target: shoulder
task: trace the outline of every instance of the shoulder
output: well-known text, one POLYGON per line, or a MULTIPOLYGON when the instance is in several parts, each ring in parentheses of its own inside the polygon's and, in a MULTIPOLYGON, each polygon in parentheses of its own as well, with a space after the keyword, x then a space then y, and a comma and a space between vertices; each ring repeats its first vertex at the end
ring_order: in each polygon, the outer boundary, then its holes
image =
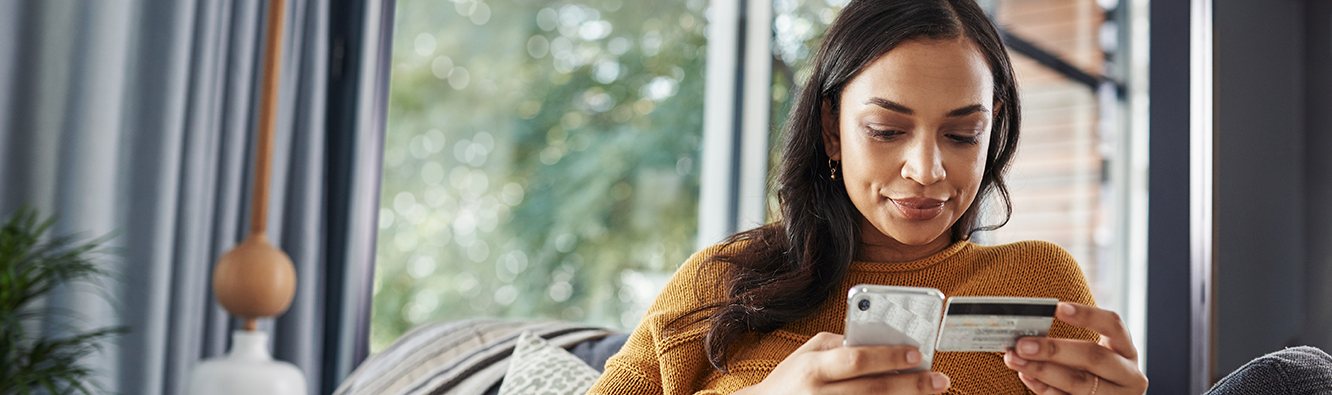
POLYGON ((1022 241, 1014 243, 990 246, 973 245, 970 249, 971 255, 977 264, 986 275, 981 277, 997 281, 1013 292, 1023 294, 1019 296, 1054 297, 1062 300, 1095 305, 1084 273, 1079 264, 1070 253, 1058 245, 1047 241, 1022 241))
POLYGON ((1060 246, 1052 242, 1037 240, 1028 240, 1018 242, 993 246, 973 245, 972 250, 977 259, 993 262, 1004 265, 1010 265, 1019 267, 1024 271, 1036 271, 1056 275, 1070 276, 1076 274, 1077 279, 1082 280, 1082 273, 1079 264, 1069 252, 1060 246))
POLYGON ((1057 244, 1048 241, 1038 240, 1026 240, 1006 244, 994 245, 983 245, 972 243, 973 247, 978 253, 995 254, 1004 254, 1006 255, 1017 254, 1028 256, 1048 256, 1054 258, 1071 258, 1067 251, 1057 244))
POLYGON ((723 258, 741 253, 749 242, 744 240, 724 242, 703 249, 695 253, 677 268, 648 311, 648 316, 657 315, 657 319, 666 318, 672 320, 683 314, 697 313, 702 308, 725 298, 725 290, 731 265, 723 258))
POLYGON ((661 393, 662 389, 695 388, 704 383, 709 375, 715 373, 707 360, 704 342, 708 327, 706 319, 715 305, 726 299, 726 287, 732 266, 725 257, 746 254, 754 241, 743 239, 737 239, 705 248, 695 253, 678 268, 649 308, 620 351, 606 362, 606 371, 589 393, 625 393, 624 389, 632 389, 632 393, 661 393))
POLYGON ((731 266, 728 257, 744 253, 747 246, 752 241, 746 240, 735 240, 716 244, 705 248, 691 255, 677 270, 673 277, 671 282, 688 282, 706 286, 711 289, 725 285, 725 277, 731 266))

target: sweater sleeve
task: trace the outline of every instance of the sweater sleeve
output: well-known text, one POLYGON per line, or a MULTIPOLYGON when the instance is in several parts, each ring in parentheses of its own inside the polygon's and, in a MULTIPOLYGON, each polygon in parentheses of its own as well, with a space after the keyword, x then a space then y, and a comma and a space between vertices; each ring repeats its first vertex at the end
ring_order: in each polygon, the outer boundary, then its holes
POLYGON ((705 318, 707 311, 695 311, 721 297, 725 265, 719 262, 706 262, 708 258, 723 252, 722 245, 708 248, 695 254, 678 269, 650 307, 621 350, 606 362, 606 371, 587 393, 612 395, 707 394, 712 392, 695 392, 712 369, 701 347, 706 328, 700 323, 695 323, 696 318, 705 318))

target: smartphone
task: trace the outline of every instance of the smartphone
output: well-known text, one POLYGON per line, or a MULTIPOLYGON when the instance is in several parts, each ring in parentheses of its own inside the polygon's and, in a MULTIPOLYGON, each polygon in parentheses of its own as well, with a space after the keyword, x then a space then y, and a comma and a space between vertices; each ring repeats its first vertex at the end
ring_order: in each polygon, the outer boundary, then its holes
POLYGON ((930 369, 943 313, 945 297, 941 291, 931 288, 872 285, 861 285, 853 286, 848 293, 844 346, 860 346, 879 345, 916 347, 922 355, 922 361, 917 367, 899 371, 906 372, 925 371, 930 369))

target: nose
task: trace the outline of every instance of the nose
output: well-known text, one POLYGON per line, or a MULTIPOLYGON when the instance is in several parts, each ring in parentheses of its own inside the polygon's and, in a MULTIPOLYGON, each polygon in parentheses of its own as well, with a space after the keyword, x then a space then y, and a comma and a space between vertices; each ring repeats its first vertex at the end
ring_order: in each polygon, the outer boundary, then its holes
POLYGON ((937 143, 930 138, 918 138, 916 142, 906 149, 905 156, 905 162, 902 168, 902 177, 916 182, 921 185, 927 186, 946 179, 946 173, 942 161, 942 154, 937 143))

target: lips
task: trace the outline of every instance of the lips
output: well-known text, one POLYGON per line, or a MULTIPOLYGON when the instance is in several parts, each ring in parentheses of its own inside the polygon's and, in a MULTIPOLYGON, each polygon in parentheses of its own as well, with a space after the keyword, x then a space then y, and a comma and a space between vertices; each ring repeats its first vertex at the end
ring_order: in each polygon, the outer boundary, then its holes
POLYGON ((945 201, 921 197, 910 197, 912 198, 889 199, 903 216, 911 220, 930 220, 940 215, 944 207, 945 201))

